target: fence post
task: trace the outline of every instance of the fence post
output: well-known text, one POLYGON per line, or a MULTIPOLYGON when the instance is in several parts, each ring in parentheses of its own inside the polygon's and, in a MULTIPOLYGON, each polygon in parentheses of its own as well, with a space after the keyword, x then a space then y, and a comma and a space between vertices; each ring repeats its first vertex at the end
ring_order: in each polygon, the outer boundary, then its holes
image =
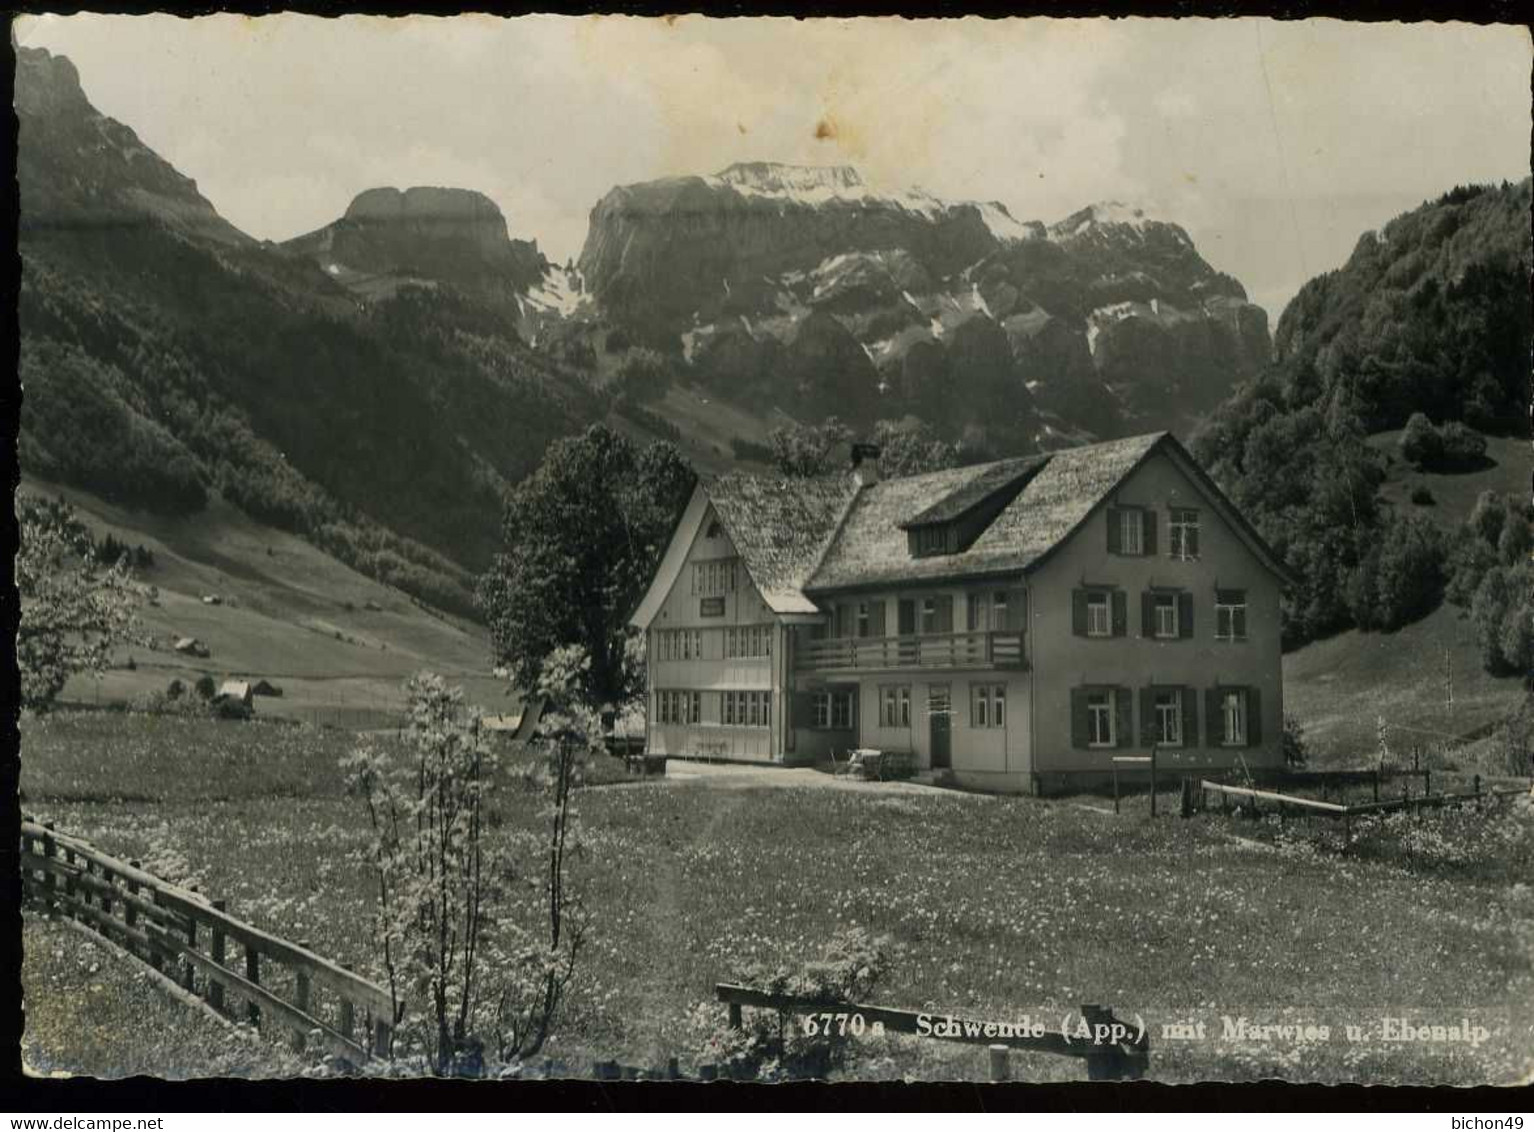
POLYGON ((1089 1080, 1105 1080, 1116 1079, 1120 1074, 1120 1053, 1116 1044, 1103 1044, 1096 1041, 1097 1025, 1102 1024, 1111 1026, 1111 1011, 1099 1005, 1086 1004, 1081 1007, 1081 1017, 1093 1034, 1085 1057, 1089 1080))
POLYGON ((1193 784, 1191 778, 1184 776, 1182 780, 1181 803, 1181 817, 1186 819, 1191 817, 1194 809, 1193 794, 1193 784))
MULTIPOLYGON (((103 892, 100 897, 100 907, 105 916, 110 917, 113 911, 114 902, 112 898, 107 892, 103 892)), ((115 886, 115 874, 103 868, 98 868, 99 875, 109 891, 115 886)))
MULTIPOLYGON (((305 967, 297 967, 296 972, 296 981, 295 1004, 298 1010, 306 1015, 310 1013, 311 985, 311 975, 305 967)), ((302 1053, 306 1043, 306 1033, 294 1031, 293 1046, 295 1052, 302 1053)), ((310 940, 301 940, 298 945, 306 950, 310 950, 310 940)))
MULTIPOLYGON (((188 950, 189 954, 197 949, 198 935, 197 920, 192 916, 188 914, 186 932, 188 950)), ((183 977, 185 990, 195 993, 196 989, 195 968, 189 956, 184 963, 183 977)))
MULTIPOLYGON (((349 1040, 354 1040, 355 1024, 355 1007, 353 1001, 348 997, 342 997, 340 1005, 340 1016, 339 1023, 340 1033, 349 1040)), ((343 964, 344 969, 350 972, 354 969, 349 964, 343 964)))
MULTIPOLYGON (((260 952, 247 942, 244 944, 246 977, 253 984, 260 985, 260 952)), ((259 1004, 250 999, 247 1003, 247 1017, 251 1024, 259 1028, 261 1017, 261 1010, 259 1004)))
MULTIPOLYGON (((124 901, 124 920, 129 928, 137 927, 138 913, 132 902, 124 901)), ((129 897, 137 895, 139 888, 138 882, 129 879, 125 884, 129 897)), ((126 949, 132 953, 135 948, 131 940, 125 940, 124 944, 126 949)), ((137 859, 133 859, 128 863, 135 869, 139 868, 140 863, 137 859)))
POLYGON ((1424 795, 1431 795, 1431 769, 1430 767, 1424 771, 1424 795))
MULTIPOLYGON (((154 970, 158 972, 163 971, 163 960, 160 950, 152 944, 159 937, 154 934, 155 930, 163 926, 158 923, 153 923, 147 927, 146 933, 152 941, 149 951, 149 961, 154 970)), ((157 889, 150 892, 152 902, 158 905, 160 901, 159 893, 157 889)))
POLYGON ((1114 812, 1116 815, 1120 813, 1120 793, 1118 768, 1116 764, 1112 771, 1113 790, 1114 802, 1114 812))
POLYGON ((1344 813, 1343 817, 1344 823, 1344 837, 1343 852, 1349 847, 1351 838, 1351 812, 1349 811, 1344 813))
MULTIPOLYGON (((212 930, 211 947, 211 957, 213 962, 222 968, 226 963, 226 936, 221 926, 214 926, 212 930)), ((207 988, 207 996, 210 1006, 222 1013, 225 1009, 225 993, 223 983, 216 978, 209 977, 207 988)), ((221 913, 226 910, 227 901, 219 899, 212 902, 213 910, 221 913)))
POLYGON ((1007 1046, 1000 1044, 993 1044, 988 1047, 989 1051, 989 1073, 991 1082, 1006 1082, 1009 1078, 1009 1050, 1007 1046))
MULTIPOLYGON (((58 908, 57 891, 57 877, 51 872, 46 872, 44 884, 47 891, 46 904, 50 913, 56 913, 58 908)), ((54 822, 48 822, 44 824, 45 832, 43 839, 45 858, 52 860, 57 858, 57 844, 52 835, 54 828, 54 822)))
POLYGON ((1473 784, 1477 809, 1481 809, 1481 779, 1478 773, 1474 775, 1473 784))
POLYGON ((1157 744, 1152 744, 1150 756, 1150 779, 1151 799, 1150 812, 1153 819, 1157 814, 1157 744))

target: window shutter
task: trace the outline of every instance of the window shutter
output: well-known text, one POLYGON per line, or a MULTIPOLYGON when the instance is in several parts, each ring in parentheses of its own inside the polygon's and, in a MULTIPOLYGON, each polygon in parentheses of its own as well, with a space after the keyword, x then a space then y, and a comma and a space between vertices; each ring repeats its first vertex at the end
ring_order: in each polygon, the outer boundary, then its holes
POLYGON ((904 636, 915 635, 915 605, 913 599, 899 599, 897 613, 898 621, 898 634, 904 636))
POLYGON ((1212 747, 1222 745, 1224 738, 1223 711, 1221 701, 1221 689, 1217 686, 1206 689, 1205 700, 1206 745, 1212 747))
POLYGON ((887 602, 881 599, 870 602, 870 614, 869 618, 870 634, 875 637, 882 637, 886 635, 886 612, 887 602))
POLYGON ((1260 689, 1256 687, 1248 687, 1246 691, 1247 723, 1247 746, 1259 746, 1262 741, 1262 722, 1260 689))
POLYGON ((1087 636, 1087 591, 1078 589, 1072 592, 1072 630, 1074 635, 1081 636, 1087 636))
POLYGON ((1140 606, 1142 615, 1141 636, 1148 639, 1155 637, 1155 594, 1147 589, 1140 594, 1140 606))
POLYGON ((1188 639, 1194 637, 1194 604, 1192 592, 1182 591, 1177 596, 1178 608, 1179 638, 1188 639))
POLYGON ((1111 554, 1118 554, 1122 552, 1120 518, 1119 519, 1120 509, 1111 506, 1106 509, 1107 525, 1107 551, 1111 554))
POLYGON ((1119 686, 1114 689, 1116 738, 1118 747, 1126 748, 1135 746, 1133 702, 1132 690, 1124 686, 1119 686))
POLYGON ((1154 719, 1154 704, 1155 694, 1152 686, 1146 685, 1139 690, 1139 728, 1140 744, 1147 747, 1153 746, 1155 742, 1154 719))
POLYGON ((814 727, 814 692, 795 691, 791 693, 790 727, 808 729, 814 727))
POLYGON ((954 602, 953 595, 948 594, 939 596, 937 603, 937 633, 952 633, 954 629, 953 614, 953 606, 954 602))
POLYGON ((1111 595, 1112 607, 1112 635, 1120 637, 1125 636, 1127 632, 1127 594, 1121 590, 1114 590, 1111 595))
POLYGON ((1247 635, 1247 613, 1245 605, 1239 605, 1232 613, 1232 634, 1235 640, 1245 640, 1247 635))
POLYGON ((1143 553, 1147 556, 1155 556, 1157 552, 1157 512, 1148 508, 1140 512, 1142 519, 1142 545, 1143 553))
POLYGON ((1199 527, 1195 525, 1190 528, 1186 528, 1184 532, 1184 553, 1185 557, 1197 559, 1199 555, 1199 527))
POLYGON ((1087 693, 1085 688, 1074 688, 1070 690, 1072 746, 1081 750, 1088 746, 1089 738, 1089 719, 1087 707, 1087 693))
POLYGON ((1198 700, 1196 688, 1185 686, 1181 690, 1183 739, 1184 747, 1195 747, 1199 745, 1198 710, 1198 700))

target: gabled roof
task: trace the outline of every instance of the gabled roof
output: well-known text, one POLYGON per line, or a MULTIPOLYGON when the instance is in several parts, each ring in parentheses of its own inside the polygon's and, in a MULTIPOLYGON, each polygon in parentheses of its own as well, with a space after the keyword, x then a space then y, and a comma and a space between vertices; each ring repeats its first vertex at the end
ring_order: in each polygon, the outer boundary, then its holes
POLYGON ((808 478, 764 477, 730 474, 704 485, 707 495, 765 603, 776 613, 814 613, 819 611, 802 591, 859 491, 859 482, 850 474, 808 478))
POLYGON ((1280 580, 1292 581, 1278 558, 1171 433, 1160 432, 1037 455, 867 484, 850 475, 809 478, 759 477, 735 474, 699 484, 633 623, 646 628, 677 578, 710 504, 731 537, 750 577, 770 609, 779 614, 818 614, 815 597, 841 590, 1030 572, 1046 559, 1109 500, 1114 490, 1155 451, 1162 451, 1186 473, 1254 553, 1280 580), (957 521, 982 506, 1016 492, 964 551, 913 558, 906 529, 925 524, 957 521))
POLYGON ((868 488, 857 500, 836 541, 804 587, 811 593, 850 587, 1025 571, 1063 540, 1167 434, 1157 433, 1049 453, 1016 497, 967 549, 960 553, 914 558, 900 524, 903 517, 944 510, 947 499, 972 497, 994 473, 995 464, 882 482, 868 488))

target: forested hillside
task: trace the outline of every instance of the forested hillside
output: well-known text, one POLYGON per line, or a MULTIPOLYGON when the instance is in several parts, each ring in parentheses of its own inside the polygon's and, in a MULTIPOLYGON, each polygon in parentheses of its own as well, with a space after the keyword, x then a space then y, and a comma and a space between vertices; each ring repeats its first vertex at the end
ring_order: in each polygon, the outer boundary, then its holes
POLYGON ((189 181, 140 144, 130 130, 91 109, 67 60, 22 48, 18 71, 19 177, 22 193, 21 375, 25 391, 20 447, 22 465, 31 474, 89 489, 113 502, 164 513, 196 511, 215 490, 255 517, 303 534, 355 567, 449 609, 471 612, 470 575, 486 565, 495 546, 504 488, 535 469, 547 444, 600 414, 586 381, 527 348, 505 316, 449 289, 408 286, 376 304, 354 297, 307 258, 253 242, 222 221, 189 181))
POLYGON ((1229 398, 1193 440, 1194 452, 1257 524, 1298 577, 1286 614, 1286 643, 1297 644, 1347 628, 1395 628, 1432 609, 1457 566, 1441 522, 1385 504, 1378 490, 1385 477, 1385 456, 1367 441, 1371 433, 1405 426, 1413 412, 1424 411, 1434 426, 1457 422, 1484 433, 1520 430, 1527 406, 1530 352, 1530 180, 1518 185, 1460 187, 1362 237, 1345 267, 1308 282, 1279 321, 1274 366, 1229 398))

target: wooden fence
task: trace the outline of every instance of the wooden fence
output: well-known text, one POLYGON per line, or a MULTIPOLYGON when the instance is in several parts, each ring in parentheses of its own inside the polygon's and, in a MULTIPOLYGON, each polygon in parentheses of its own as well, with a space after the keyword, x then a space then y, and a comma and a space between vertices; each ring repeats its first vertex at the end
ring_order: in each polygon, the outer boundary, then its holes
POLYGON ((936 1012, 921 1012, 881 1006, 838 1003, 774 993, 735 984, 716 984, 716 998, 727 1005, 729 1024, 736 1029, 742 1027, 742 1007, 767 1009, 782 1013, 828 1017, 834 1026, 841 1019, 843 1033, 856 1018, 855 1027, 870 1028, 877 1023, 883 1031, 988 1047, 991 1080, 1008 1080, 1008 1055, 1011 1050, 1038 1052, 1084 1059, 1090 1080, 1139 1079, 1149 1067, 1149 1036, 1143 1029, 1116 1019, 1110 1009, 1099 1005, 1081 1005, 1080 1016, 1091 1036, 1071 1035, 1065 1031, 980 1022, 936 1012), (942 1022, 945 1033, 936 1032, 942 1022))
POLYGON ((356 1064, 389 1056, 393 1031, 404 1014, 396 1016, 389 992, 298 944, 282 939, 228 914, 223 901, 207 901, 199 893, 171 884, 139 867, 138 861, 124 861, 102 852, 85 840, 54 831, 53 824, 24 819, 21 828, 21 867, 25 898, 36 907, 76 920, 143 961, 227 1017, 238 1017, 232 999, 243 1001, 245 1019, 257 1026, 275 1023, 291 1031, 294 1048, 302 1050, 312 1037, 334 1054, 356 1064))
MULTIPOLYGON (((1413 798, 1407 785, 1398 799, 1379 799, 1379 779, 1374 780, 1374 801, 1363 803, 1343 804, 1207 780, 1198 782, 1199 809, 1207 809, 1208 795, 1214 793, 1220 797, 1222 808, 1228 809, 1232 797, 1245 804, 1255 813, 1263 802, 1270 803, 1282 822, 1290 816, 1321 817, 1343 820, 1345 848, 1351 841, 1352 818, 1395 812, 1421 812, 1424 808, 1461 807, 1467 804, 1495 803, 1498 799, 1528 793, 1528 787, 1492 788, 1483 790, 1480 775, 1474 775, 1472 792, 1430 794, 1425 791, 1413 798)), ((1185 779, 1183 811, 1185 816, 1192 813, 1193 779, 1185 779)))

